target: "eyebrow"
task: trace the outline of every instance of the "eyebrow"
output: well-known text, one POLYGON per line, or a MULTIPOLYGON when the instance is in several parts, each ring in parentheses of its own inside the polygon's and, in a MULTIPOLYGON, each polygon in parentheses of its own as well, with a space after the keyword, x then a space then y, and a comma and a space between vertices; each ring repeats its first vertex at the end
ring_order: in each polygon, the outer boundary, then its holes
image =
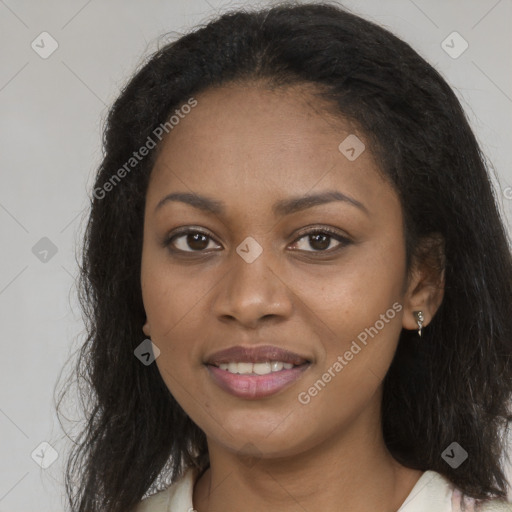
MULTIPOLYGON (((319 193, 289 198, 277 201, 272 208, 274 214, 282 216, 287 215, 319 205, 337 201, 348 203, 360 209, 369 215, 367 208, 360 202, 353 198, 335 190, 328 190, 319 193)), ((155 213, 162 207, 172 201, 183 202, 208 213, 212 213, 218 215, 222 215, 225 211, 224 203, 220 201, 194 193, 175 192, 167 195, 161 199, 155 208, 155 213)))

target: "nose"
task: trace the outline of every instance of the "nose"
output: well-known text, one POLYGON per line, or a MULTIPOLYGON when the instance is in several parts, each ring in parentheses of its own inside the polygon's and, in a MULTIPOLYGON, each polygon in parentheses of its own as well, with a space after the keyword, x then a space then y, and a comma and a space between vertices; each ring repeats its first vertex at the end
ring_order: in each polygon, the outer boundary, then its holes
POLYGON ((235 252, 228 263, 229 269, 219 285, 219 291, 214 302, 214 313, 220 321, 229 322, 237 322, 248 328, 254 329, 265 320, 290 317, 293 308, 292 293, 286 280, 275 264, 271 265, 270 258, 265 257, 267 252, 263 251, 257 259, 250 263, 246 261, 235 252))

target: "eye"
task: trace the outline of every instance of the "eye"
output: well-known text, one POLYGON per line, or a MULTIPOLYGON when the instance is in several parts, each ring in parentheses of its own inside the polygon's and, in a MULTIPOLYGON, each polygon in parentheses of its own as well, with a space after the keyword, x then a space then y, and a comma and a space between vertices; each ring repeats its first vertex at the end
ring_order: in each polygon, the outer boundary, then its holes
POLYGON ((296 240, 293 245, 300 250, 304 250, 307 252, 328 252, 326 253, 334 252, 340 248, 351 243, 349 239, 328 228, 318 228, 309 231, 296 240), (338 241, 338 244, 333 249, 331 245, 333 239, 338 241), (313 248, 312 251, 307 249, 308 246, 313 248))
POLYGON ((202 252, 206 249, 211 249, 210 244, 213 240, 210 236, 201 231, 189 229, 185 229, 167 238, 164 242, 164 246, 171 246, 170 249, 177 252, 202 252))
MULTIPOLYGON (((348 238, 329 228, 324 227, 311 230, 303 233, 290 247, 307 252, 314 252, 331 253, 351 243, 348 238), (332 248, 333 241, 339 242, 332 248)), ((164 247, 169 247, 170 251, 177 252, 200 253, 212 249, 216 249, 214 239, 209 235, 199 230, 187 228, 180 231, 166 238, 163 243, 164 247)))

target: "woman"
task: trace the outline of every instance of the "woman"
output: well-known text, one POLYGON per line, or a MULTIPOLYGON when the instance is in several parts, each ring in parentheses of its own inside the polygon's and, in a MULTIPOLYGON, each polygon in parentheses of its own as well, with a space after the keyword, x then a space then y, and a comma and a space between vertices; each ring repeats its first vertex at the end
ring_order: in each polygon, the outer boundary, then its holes
POLYGON ((439 74, 404 42, 382 28, 331 4, 282 5, 256 12, 230 12, 159 50, 130 81, 109 113, 105 141, 105 156, 96 178, 82 264, 81 299, 88 323, 88 336, 77 371, 86 374, 96 400, 80 442, 68 463, 67 484, 72 510, 120 512, 274 510, 374 510, 391 511, 508 510, 506 477, 500 458, 506 454, 503 428, 512 418, 508 406, 512 383, 512 263, 507 239, 480 150, 456 96, 439 74), (73 494, 72 474, 82 475, 73 494))

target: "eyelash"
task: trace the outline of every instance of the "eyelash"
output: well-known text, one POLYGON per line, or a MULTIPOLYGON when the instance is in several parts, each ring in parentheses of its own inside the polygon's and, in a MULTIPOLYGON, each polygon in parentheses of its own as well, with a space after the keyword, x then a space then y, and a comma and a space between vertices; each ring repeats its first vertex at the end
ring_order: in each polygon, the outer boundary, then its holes
MULTIPOLYGON (((337 247, 325 250, 320 250, 302 251, 307 253, 328 254, 334 253, 353 242, 347 238, 341 235, 336 231, 327 227, 323 227, 321 228, 316 228, 300 233, 298 237, 293 241, 291 245, 295 244, 302 239, 306 237, 318 234, 325 234, 339 242, 337 247)), ((163 242, 163 247, 168 247, 171 252, 183 254, 185 253, 194 254, 194 253, 199 254, 207 252, 206 250, 195 250, 185 251, 171 247, 172 243, 177 239, 185 235, 194 234, 200 234, 217 243, 214 238, 202 230, 198 229, 185 228, 165 238, 163 242)))

